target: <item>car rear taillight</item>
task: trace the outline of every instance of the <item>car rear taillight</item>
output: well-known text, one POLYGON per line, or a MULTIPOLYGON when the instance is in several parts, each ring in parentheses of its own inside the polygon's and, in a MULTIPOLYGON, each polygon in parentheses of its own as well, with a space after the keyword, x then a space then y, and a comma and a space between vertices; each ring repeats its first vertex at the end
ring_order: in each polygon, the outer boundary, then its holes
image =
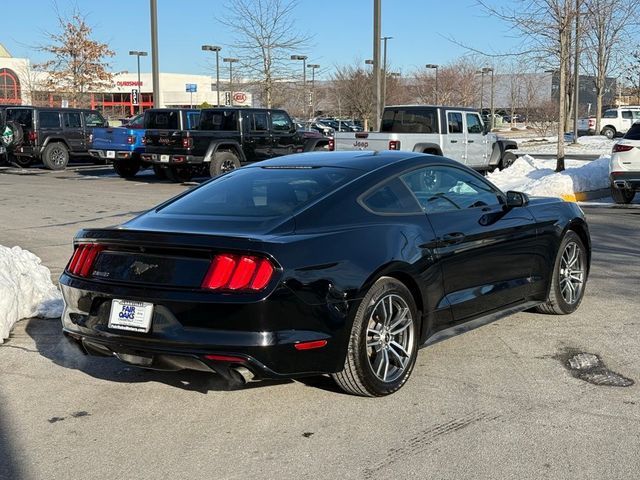
POLYGON ((37 140, 37 132, 35 131, 30 131, 28 134, 28 140, 31 142, 36 142, 37 140))
POLYGON ((617 144, 613 146, 612 153, 620 152, 624 152, 632 150, 632 149, 636 147, 629 145, 617 144))
POLYGON ((77 246, 66 270, 73 275, 84 277, 88 277, 91 272, 94 262, 98 254, 106 248, 102 245, 90 244, 81 244, 77 246))
POLYGON ((90 133, 89 136, 89 143, 93 143, 93 133, 90 133))
POLYGON ((273 275, 274 271, 273 266, 269 260, 264 258, 254 256, 225 254, 218 254, 214 258, 208 271, 202 283, 202 288, 210 290, 255 291, 261 290, 267 286, 273 275))
POLYGON ((141 139, 141 142, 144 146, 147 142, 147 140, 145 136, 144 135, 141 139))
POLYGON ((596 120, 593 118, 589 118, 588 121, 588 128, 595 128, 596 120))
POLYGON ((335 151, 335 142, 334 138, 329 138, 328 141, 328 150, 331 151, 335 151))
POLYGON ((390 140, 388 145, 388 149, 391 150, 400 150, 400 146, 401 142, 398 140, 390 140))
POLYGON ((192 148, 193 146, 193 138, 191 137, 186 137, 182 139, 182 147, 185 148, 192 148))
POLYGON ((128 135, 127 138, 127 144, 131 145, 135 144, 135 136, 131 135, 128 135))

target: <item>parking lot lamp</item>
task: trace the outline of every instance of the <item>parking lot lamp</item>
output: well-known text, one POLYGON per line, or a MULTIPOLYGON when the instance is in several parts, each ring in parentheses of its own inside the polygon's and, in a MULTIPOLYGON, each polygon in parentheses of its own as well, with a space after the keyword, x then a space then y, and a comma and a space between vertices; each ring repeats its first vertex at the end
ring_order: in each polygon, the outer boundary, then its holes
POLYGON ((226 57, 227 58, 223 58, 223 62, 229 63, 229 81, 230 99, 230 103, 232 107, 233 105, 233 90, 232 86, 233 78, 232 73, 233 63, 235 63, 239 61, 239 59, 226 57))
POLYGON ((291 60, 302 61, 303 63, 303 115, 307 117, 307 109, 305 105, 306 89, 306 61, 308 57, 304 55, 291 55, 291 60))
POLYGON ((430 69, 435 69, 435 88, 434 93, 435 105, 437 105, 439 101, 438 98, 438 71, 439 65, 435 64, 427 64, 426 63, 425 68, 430 69))
POLYGON ((386 104, 386 95, 387 73, 388 68, 387 61, 387 41, 393 38, 389 36, 385 36, 380 38, 383 42, 383 60, 382 85, 382 89, 381 112, 386 104))
POLYGON ((211 51, 215 52, 216 56, 216 82, 217 102, 217 106, 220 106, 220 90, 219 86, 220 82, 219 77, 219 53, 221 50, 221 46, 207 45, 202 45, 202 51, 211 51))
POLYGON ((142 96, 141 91, 141 85, 140 62, 140 56, 147 56, 149 52, 143 51, 129 51, 129 55, 137 57, 137 85, 139 97, 138 113, 142 112, 142 104, 141 100, 142 96))
POLYGON ((152 59, 152 73, 153 95, 153 105, 157 108, 162 106, 162 103, 160 99, 160 86, 159 63, 158 38, 157 11, 157 0, 150 0, 151 45, 152 59))
POLYGON ((321 67, 320 66, 319 64, 308 64, 307 67, 311 69, 312 73, 311 88, 311 97, 310 101, 311 109, 311 116, 315 116, 315 70, 321 67))

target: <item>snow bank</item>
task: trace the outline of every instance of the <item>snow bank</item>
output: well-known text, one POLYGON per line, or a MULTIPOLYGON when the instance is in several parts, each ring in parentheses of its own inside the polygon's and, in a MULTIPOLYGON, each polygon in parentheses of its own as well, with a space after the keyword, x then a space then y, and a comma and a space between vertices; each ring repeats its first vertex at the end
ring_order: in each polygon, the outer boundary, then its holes
POLYGON ((61 294, 56 286, 51 282, 49 269, 42 265, 40 258, 30 252, 19 247, 8 248, 0 245, 0 344, 8 337, 11 329, 18 320, 33 317, 55 318, 62 315, 63 303, 61 294))
POLYGON ((540 160, 527 155, 519 158, 507 169, 491 173, 487 177, 490 181, 504 191, 510 190, 521 191, 533 196, 548 196, 559 197, 563 195, 571 195, 577 192, 591 191, 609 187, 608 177, 610 156, 603 156, 599 159, 590 162, 570 160, 565 161, 566 171, 555 173, 556 160, 540 160))

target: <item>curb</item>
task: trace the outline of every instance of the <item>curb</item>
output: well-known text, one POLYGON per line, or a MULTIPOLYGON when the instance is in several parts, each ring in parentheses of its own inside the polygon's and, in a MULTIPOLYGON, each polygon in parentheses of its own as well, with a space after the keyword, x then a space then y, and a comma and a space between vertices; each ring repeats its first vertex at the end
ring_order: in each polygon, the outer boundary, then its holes
POLYGON ((587 201, 602 198, 610 195, 610 188, 604 188, 596 190, 583 192, 577 192, 570 194, 565 194, 561 195, 562 199, 568 202, 574 202, 587 201))

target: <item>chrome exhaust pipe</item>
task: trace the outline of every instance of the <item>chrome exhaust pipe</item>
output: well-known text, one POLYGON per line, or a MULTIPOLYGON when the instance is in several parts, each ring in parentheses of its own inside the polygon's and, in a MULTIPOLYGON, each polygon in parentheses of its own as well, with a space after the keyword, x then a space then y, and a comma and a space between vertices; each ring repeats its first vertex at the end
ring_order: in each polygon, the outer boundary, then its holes
POLYGON ((245 384, 250 382, 254 380, 255 376, 250 370, 245 367, 239 366, 233 366, 229 368, 237 373, 245 384))
POLYGON ((615 180, 614 183, 615 187, 619 189, 628 189, 629 187, 627 181, 623 180, 615 180))

